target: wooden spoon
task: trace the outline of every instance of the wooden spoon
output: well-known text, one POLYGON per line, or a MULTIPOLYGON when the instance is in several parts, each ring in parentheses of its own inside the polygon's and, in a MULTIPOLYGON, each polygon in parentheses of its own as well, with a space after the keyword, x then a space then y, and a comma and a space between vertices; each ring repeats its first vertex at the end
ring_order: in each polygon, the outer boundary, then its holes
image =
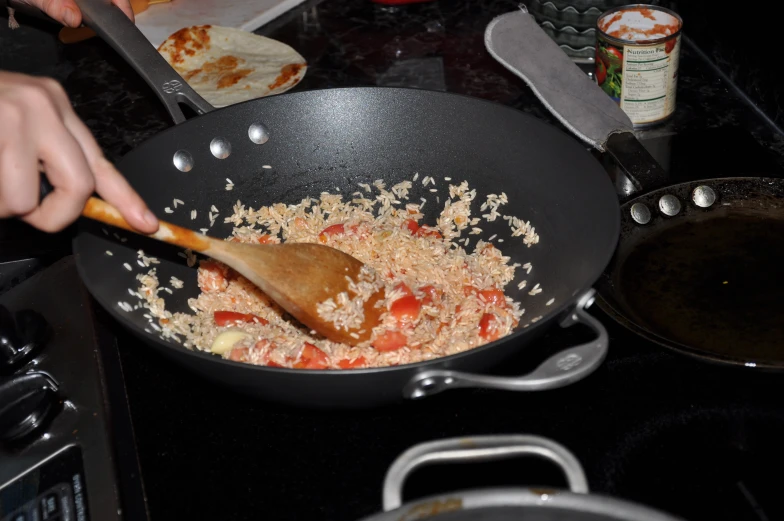
MULTIPOLYGON (((363 263, 351 256, 338 250, 324 245, 308 243, 291 243, 260 245, 238 243, 212 238, 160 220, 160 228, 156 233, 146 236, 205 254, 229 266, 259 287, 262 291, 303 324, 333 341, 354 345, 370 338, 374 326, 378 325, 382 309, 375 307, 376 302, 384 297, 383 288, 370 297, 364 306, 365 319, 362 325, 355 330, 338 329, 334 324, 321 318, 316 310, 317 304, 331 298, 337 300, 337 294, 348 290, 347 276, 356 281, 363 263)), ((137 233, 121 216, 117 209, 101 199, 90 197, 81 215, 101 222, 137 233)))

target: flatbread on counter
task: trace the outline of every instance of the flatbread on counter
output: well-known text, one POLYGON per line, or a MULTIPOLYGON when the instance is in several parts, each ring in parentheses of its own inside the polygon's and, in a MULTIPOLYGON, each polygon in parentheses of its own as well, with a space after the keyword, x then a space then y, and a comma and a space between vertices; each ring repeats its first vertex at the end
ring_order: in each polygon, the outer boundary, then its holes
POLYGON ((284 92, 298 84, 304 76, 307 68, 306 60, 292 48, 281 42, 238 29, 216 26, 204 25, 184 28, 176 32, 160 45, 158 50, 198 94, 215 107, 221 107, 261 97, 284 92))

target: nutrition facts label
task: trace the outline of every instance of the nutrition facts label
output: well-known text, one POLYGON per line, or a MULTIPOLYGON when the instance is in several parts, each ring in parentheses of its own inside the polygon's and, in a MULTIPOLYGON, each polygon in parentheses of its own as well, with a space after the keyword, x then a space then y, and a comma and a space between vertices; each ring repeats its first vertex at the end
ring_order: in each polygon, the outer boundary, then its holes
POLYGON ((668 116, 674 109, 677 77, 680 37, 677 37, 675 43, 666 43, 650 46, 625 46, 623 55, 623 79, 620 103, 621 107, 635 124, 642 124, 659 120, 668 116))

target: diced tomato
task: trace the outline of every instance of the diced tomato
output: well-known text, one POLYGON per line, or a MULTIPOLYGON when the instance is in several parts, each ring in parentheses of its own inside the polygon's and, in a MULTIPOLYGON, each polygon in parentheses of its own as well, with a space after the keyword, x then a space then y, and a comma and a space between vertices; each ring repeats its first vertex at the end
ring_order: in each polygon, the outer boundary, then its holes
POLYGON ((259 244, 269 244, 273 243, 272 239, 274 237, 268 234, 262 234, 257 240, 259 244))
POLYGON ((469 296, 476 294, 479 290, 477 288, 471 285, 464 285, 463 288, 464 296, 468 297, 469 296))
POLYGON ((343 369, 347 369, 360 367, 366 365, 366 359, 361 356, 353 360, 343 359, 338 362, 338 366, 343 369))
POLYGON ((413 295, 413 293, 407 284, 403 282, 397 284, 394 289, 396 291, 401 291, 403 292, 404 296, 408 296, 413 295))
POLYGON ((298 361, 293 366, 294 368, 303 369, 322 369, 328 367, 328 356, 315 345, 305 342, 298 361))
POLYGON ((386 331, 373 341, 373 347, 378 351, 383 352, 394 351, 403 347, 407 344, 408 340, 407 336, 401 332, 397 331, 386 331))
POLYGON ((242 242, 240 238, 236 236, 232 236, 229 240, 229 242, 240 243, 242 242))
POLYGON ((198 287, 204 292, 217 292, 224 291, 228 288, 229 268, 223 264, 212 260, 201 260, 199 266, 197 277, 198 287))
POLYGON ((421 308, 421 302, 413 295, 407 295, 391 303, 390 310, 391 314, 397 319, 398 323, 413 322, 418 318, 421 308))
POLYGON ((329 226, 323 230, 319 235, 319 241, 323 243, 327 242, 329 236, 345 233, 345 229, 344 224, 340 223, 329 226))
POLYGON ((424 294, 422 299, 422 303, 426 304, 430 304, 440 299, 441 293, 438 289, 431 285, 425 285, 427 286, 420 287, 419 291, 424 294))
POLYGON ((214 311, 214 319, 217 326, 224 326, 241 323, 258 323, 264 325, 269 324, 266 319, 253 315, 230 311, 214 311))
POLYGON ((285 366, 283 366, 272 361, 267 361, 266 366, 271 367, 281 368, 285 366))
POLYGON ((485 302, 495 306, 505 306, 506 302, 505 297, 503 291, 497 289, 479 290, 480 299, 481 297, 485 302))
POLYGON ((498 321, 495 315, 491 313, 486 313, 482 315, 479 324, 480 330, 479 335, 483 338, 489 341, 493 341, 499 338, 500 334, 497 328, 498 326, 498 321))
POLYGON ((417 232, 420 228, 419 224, 414 220, 412 219, 407 219, 404 224, 404 228, 405 227, 409 230, 411 234, 416 234, 417 232))
POLYGON ((249 357, 247 357, 249 350, 246 346, 242 348, 236 348, 231 351, 229 355, 229 359, 233 361, 247 361, 249 357))
POLYGON ((461 310, 461 305, 457 304, 455 308, 455 314, 459 314, 461 310))
POLYGON ((426 225, 423 225, 418 229, 414 235, 421 237, 431 236, 437 238, 443 238, 439 231, 426 225))

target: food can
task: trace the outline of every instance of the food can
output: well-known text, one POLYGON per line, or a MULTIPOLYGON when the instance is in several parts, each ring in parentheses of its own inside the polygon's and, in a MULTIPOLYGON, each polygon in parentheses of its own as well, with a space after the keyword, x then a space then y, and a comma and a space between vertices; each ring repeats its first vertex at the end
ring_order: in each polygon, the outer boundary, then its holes
POLYGON ((682 25, 682 18, 673 11, 659 6, 638 4, 618 7, 605 12, 597 18, 597 38, 595 68, 595 79, 598 85, 619 104, 637 129, 650 127, 665 121, 674 113, 676 104, 676 93, 682 25))

